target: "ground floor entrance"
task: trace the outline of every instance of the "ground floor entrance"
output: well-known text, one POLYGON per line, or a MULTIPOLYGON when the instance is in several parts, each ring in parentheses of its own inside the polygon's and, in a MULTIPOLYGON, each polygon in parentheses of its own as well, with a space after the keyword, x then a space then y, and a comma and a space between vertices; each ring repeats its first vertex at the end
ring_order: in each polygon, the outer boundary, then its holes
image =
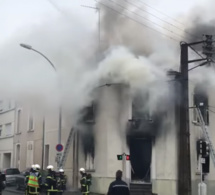
POLYGON ((130 142, 130 151, 131 171, 131 180, 133 181, 148 182, 146 183, 151 182, 151 167, 152 147, 152 139, 150 138, 143 138, 145 137, 140 138, 136 137, 132 137, 129 142, 130 142))

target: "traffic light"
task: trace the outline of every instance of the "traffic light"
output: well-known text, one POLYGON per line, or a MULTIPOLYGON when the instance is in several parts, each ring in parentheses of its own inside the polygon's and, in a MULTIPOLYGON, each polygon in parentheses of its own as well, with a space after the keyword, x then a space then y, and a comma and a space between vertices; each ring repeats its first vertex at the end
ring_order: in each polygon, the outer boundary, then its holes
POLYGON ((208 142, 204 141, 206 142, 203 142, 203 145, 202 156, 205 157, 209 156, 210 153, 209 146, 208 142))
POLYGON ((117 159, 119 160, 123 160, 123 157, 124 155, 126 160, 130 160, 130 155, 122 154, 121 155, 117 155, 117 159))
POLYGON ((117 155, 117 159, 120 160, 124 159, 123 158, 123 156, 121 155, 117 155))
POLYGON ((210 155, 209 143, 201 139, 197 141, 197 155, 201 155, 202 157, 206 157, 210 155))
POLYGON ((130 155, 126 155, 126 160, 130 160, 130 155))

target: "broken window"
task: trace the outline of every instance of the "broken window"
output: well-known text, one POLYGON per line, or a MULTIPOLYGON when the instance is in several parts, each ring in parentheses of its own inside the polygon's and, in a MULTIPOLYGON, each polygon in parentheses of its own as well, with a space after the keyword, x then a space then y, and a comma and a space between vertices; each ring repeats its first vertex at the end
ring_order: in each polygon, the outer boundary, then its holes
POLYGON ((90 123, 96 122, 95 121, 95 104, 93 101, 91 104, 83 109, 82 114, 83 117, 82 118, 83 122, 90 123))
MULTIPOLYGON (((208 103, 208 96, 204 86, 200 85, 197 85, 194 90, 194 106, 198 108, 199 108, 199 109, 201 113, 203 118, 206 125, 209 125, 209 120, 208 103)), ((199 122, 198 118, 197 117, 195 111, 194 114, 194 120, 198 122, 199 122)))
POLYGON ((94 127, 95 126, 87 124, 89 125, 82 126, 81 130, 80 128, 80 133, 82 141, 83 150, 85 158, 85 162, 86 168, 89 172, 90 169, 91 171, 94 170, 94 165, 95 147, 94 133, 93 130, 94 127))
POLYGON ((142 95, 138 95, 133 99, 132 108, 132 118, 138 120, 144 120, 151 121, 152 119, 149 109, 147 109, 147 105, 146 107, 148 101, 149 95, 150 94, 146 94, 142 95))

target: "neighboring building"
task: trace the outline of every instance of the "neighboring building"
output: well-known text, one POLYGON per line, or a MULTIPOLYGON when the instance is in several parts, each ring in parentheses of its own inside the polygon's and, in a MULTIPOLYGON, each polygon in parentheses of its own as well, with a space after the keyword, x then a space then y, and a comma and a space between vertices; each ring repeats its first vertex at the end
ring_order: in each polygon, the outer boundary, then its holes
POLYGON ((9 100, 0 100, 0 168, 1 170, 7 168, 13 167, 14 166, 13 161, 14 154, 13 149, 14 136, 15 118, 15 104, 13 101, 9 100))
MULTIPOLYGON (((29 167, 33 164, 39 164, 44 170, 51 163, 54 167, 57 171, 56 153, 57 155, 56 146, 58 143, 59 117, 59 109, 52 109, 46 112, 45 121, 43 121, 44 118, 41 110, 37 108, 32 105, 21 102, 18 102, 16 108, 15 137, 13 142, 15 155, 14 160, 14 165, 22 171, 29 167), (45 155, 42 157, 43 153, 45 155)), ((64 117, 62 117, 62 139, 61 141, 64 146, 66 145, 67 138, 70 131, 71 127, 65 124, 64 117)), ((66 174, 72 175, 72 159, 69 158, 68 157, 64 167, 66 174)), ((72 177, 68 177, 68 187, 71 187, 72 183, 72 177)), ((72 149, 69 152, 70 157, 72 154, 72 149)))

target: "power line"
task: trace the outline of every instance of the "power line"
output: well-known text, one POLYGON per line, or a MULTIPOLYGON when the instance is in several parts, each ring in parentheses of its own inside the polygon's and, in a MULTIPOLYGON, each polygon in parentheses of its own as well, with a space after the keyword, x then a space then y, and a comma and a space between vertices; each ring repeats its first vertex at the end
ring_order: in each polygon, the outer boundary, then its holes
MULTIPOLYGON (((175 28, 185 33, 186 33, 191 36, 199 39, 201 37, 198 37, 195 35, 188 32, 183 29, 182 29, 179 27, 163 19, 148 11, 143 9, 135 4, 130 2, 127 0, 125 0, 127 3, 134 6, 140 10, 147 13, 152 16, 158 19, 163 22, 165 22, 165 23, 170 25, 175 28)), ((110 1, 112 0, 108 0, 110 1)))
POLYGON ((141 3, 145 5, 145 6, 150 8, 163 15, 173 20, 179 24, 183 25, 184 27, 184 24, 174 18, 170 16, 168 16, 168 15, 153 7, 141 0, 140 1, 141 3))
POLYGON ((138 16, 139 17, 140 17, 146 20, 147 21, 148 21, 157 26, 159 26, 159 27, 164 29, 165 30, 169 31, 171 33, 175 34, 178 38, 182 38, 187 39, 185 37, 181 36, 181 35, 174 32, 175 31, 170 30, 167 28, 155 22, 154 22, 147 18, 135 12, 131 11, 125 7, 118 3, 112 0, 108 0, 111 2, 115 4, 128 12, 129 12, 138 16))
POLYGON ((167 37, 172 40, 176 41, 178 44, 179 40, 176 40, 178 39, 172 37, 157 30, 141 22, 136 20, 131 17, 127 16, 129 15, 124 14, 117 10, 116 10, 109 6, 103 3, 99 2, 96 0, 95 0, 96 2, 102 5, 115 12, 130 19, 131 20, 139 24, 148 28, 153 31, 157 32, 162 35, 167 37))

